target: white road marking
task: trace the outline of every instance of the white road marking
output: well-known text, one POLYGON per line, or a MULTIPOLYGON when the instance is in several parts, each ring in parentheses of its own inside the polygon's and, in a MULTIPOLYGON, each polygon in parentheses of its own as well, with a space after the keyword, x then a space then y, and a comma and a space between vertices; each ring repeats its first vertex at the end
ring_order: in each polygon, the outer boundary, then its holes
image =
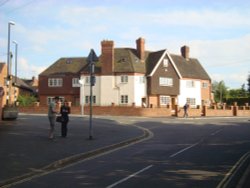
POLYGON ((136 173, 132 174, 127 177, 120 180, 116 182, 111 185, 110 185, 105 188, 110 188, 114 187, 119 184, 126 181, 131 178, 147 170, 152 167, 154 166, 152 165, 150 165, 146 167, 141 170, 137 171, 136 173))
POLYGON ((194 144, 179 151, 171 155, 170 158, 172 158, 185 151, 199 144, 201 142, 198 142, 194 144))
POLYGON ((211 136, 213 136, 217 134, 223 130, 221 129, 219 130, 218 130, 213 133, 211 133, 211 136))

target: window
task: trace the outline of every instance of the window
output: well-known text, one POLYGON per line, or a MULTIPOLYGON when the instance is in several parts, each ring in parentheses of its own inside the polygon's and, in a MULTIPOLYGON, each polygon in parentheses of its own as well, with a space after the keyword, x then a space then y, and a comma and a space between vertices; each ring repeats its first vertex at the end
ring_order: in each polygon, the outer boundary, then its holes
POLYGON ((139 79, 139 83, 141 84, 145 83, 145 77, 144 76, 140 76, 139 79))
MULTIPOLYGON (((51 97, 47 97, 47 104, 49 104, 53 101, 55 96, 51 97)), ((60 97, 59 95, 59 102, 62 102, 66 99, 64 97, 60 97)))
POLYGON ((195 82, 193 80, 190 80, 186 81, 186 87, 189 88, 194 88, 195 86, 195 82))
POLYGON ((128 95, 121 95, 121 104, 127 104, 128 102, 128 95))
POLYGON ((196 103, 195 98, 187 98, 186 102, 188 103, 186 104, 192 105, 196 105, 196 103))
POLYGON ((164 68, 168 67, 169 62, 168 59, 164 59, 163 62, 163 66, 164 68))
POLYGON ((207 82, 203 82, 202 84, 202 88, 208 88, 208 83, 207 82))
POLYGON ((79 78, 73 78, 72 81, 72 87, 80 87, 79 78))
POLYGON ((48 86, 51 87, 62 87, 63 85, 63 79, 61 78, 49 78, 48 81, 48 86))
MULTIPOLYGON (((85 96, 85 103, 88 104, 90 103, 90 98, 92 97, 88 96, 85 96)), ((93 98, 92 104, 93 102, 95 105, 96 101, 96 96, 92 96, 93 98)))
POLYGON ((128 76, 126 75, 122 75, 121 78, 121 83, 128 83, 128 76))
POLYGON ((90 76, 86 76, 85 79, 85 84, 90 84, 90 76))
POLYGON ((170 104, 170 97, 168 96, 160 96, 160 105, 166 105, 170 104))
POLYGON ((159 80, 159 85, 162 86, 173 86, 173 79, 172 78, 160 77, 159 80))

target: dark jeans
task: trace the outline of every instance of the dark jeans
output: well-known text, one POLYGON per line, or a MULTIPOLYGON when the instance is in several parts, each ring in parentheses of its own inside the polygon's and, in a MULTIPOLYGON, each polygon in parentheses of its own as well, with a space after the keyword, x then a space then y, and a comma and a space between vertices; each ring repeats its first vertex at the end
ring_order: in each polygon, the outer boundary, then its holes
POLYGON ((67 135, 67 127, 68 121, 64 121, 66 122, 62 122, 61 127, 61 135, 62 137, 66 137, 67 135))

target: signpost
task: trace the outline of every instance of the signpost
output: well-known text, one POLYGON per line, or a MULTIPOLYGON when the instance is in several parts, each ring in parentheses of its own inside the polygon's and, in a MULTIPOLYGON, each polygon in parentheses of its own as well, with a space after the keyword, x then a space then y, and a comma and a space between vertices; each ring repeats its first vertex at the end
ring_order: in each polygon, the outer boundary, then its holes
POLYGON ((89 123, 89 140, 92 140, 93 138, 92 121, 92 112, 93 96, 93 88, 92 88, 95 84, 96 79, 95 78, 95 64, 93 63, 98 61, 98 58, 96 54, 92 48, 88 56, 87 61, 89 65, 90 82, 90 96, 89 100, 90 104, 89 123))

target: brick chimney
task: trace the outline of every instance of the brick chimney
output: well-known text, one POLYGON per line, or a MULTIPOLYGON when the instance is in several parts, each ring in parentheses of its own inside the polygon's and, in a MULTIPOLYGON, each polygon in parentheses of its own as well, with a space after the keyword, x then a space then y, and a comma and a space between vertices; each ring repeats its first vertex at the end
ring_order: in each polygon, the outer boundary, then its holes
POLYGON ((145 58, 145 39, 144 39, 140 37, 140 38, 136 40, 136 46, 137 54, 140 59, 140 60, 144 62, 145 58))
POLYGON ((102 66, 101 71, 103 75, 112 75, 114 70, 114 42, 109 40, 103 40, 101 43, 101 60, 102 66))
POLYGON ((181 54, 187 61, 189 58, 189 54, 190 48, 188 46, 184 45, 185 46, 181 47, 181 54))

